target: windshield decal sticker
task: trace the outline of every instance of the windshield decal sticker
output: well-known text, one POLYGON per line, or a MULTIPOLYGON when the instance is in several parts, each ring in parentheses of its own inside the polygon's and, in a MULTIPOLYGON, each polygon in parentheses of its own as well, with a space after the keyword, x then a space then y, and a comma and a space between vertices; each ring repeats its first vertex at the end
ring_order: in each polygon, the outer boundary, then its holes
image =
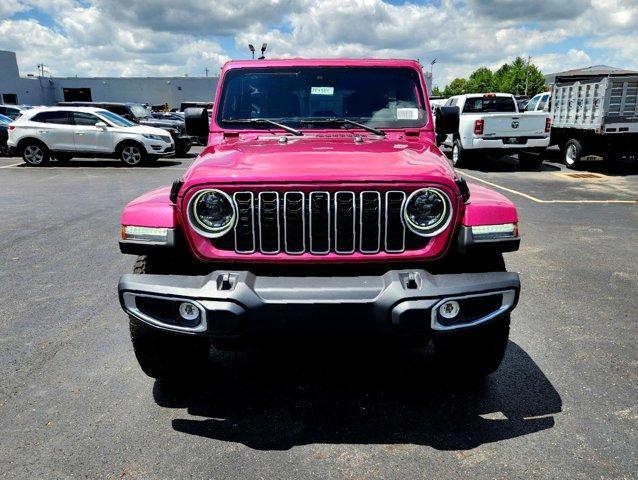
POLYGON ((396 118, 400 120, 418 120, 419 113, 417 108, 396 108, 396 118))
POLYGON ((315 86, 311 87, 311 95, 334 95, 334 87, 322 87, 315 86))

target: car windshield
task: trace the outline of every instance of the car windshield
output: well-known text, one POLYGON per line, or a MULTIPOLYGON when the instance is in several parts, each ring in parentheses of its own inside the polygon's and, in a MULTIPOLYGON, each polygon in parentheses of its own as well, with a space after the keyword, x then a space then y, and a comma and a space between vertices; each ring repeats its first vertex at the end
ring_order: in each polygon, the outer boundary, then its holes
POLYGON ((99 111, 99 115, 106 119, 110 123, 115 126, 122 127, 131 127, 136 125, 136 124, 112 112, 104 110, 106 111, 99 111))
POLYGON ((138 119, 145 119, 150 117, 150 110, 141 105, 137 104, 133 104, 135 105, 130 105, 131 112, 132 112, 134 116, 138 119))
MULTIPOLYGON (((383 67, 290 67, 286 68, 262 68, 236 69, 228 71, 224 79, 217 119, 218 124, 225 128, 237 129, 246 128, 246 120, 255 119, 273 120, 295 128, 327 128, 325 122, 312 123, 312 119, 347 119, 378 128, 411 128, 424 126, 427 121, 427 115, 418 73, 411 68, 383 67)), ((251 128, 273 129, 272 125, 263 122, 251 124, 251 128)), ((353 126, 339 121, 337 128, 353 128, 353 126)))
POLYGON ((516 112, 516 105, 512 97, 467 97, 463 110, 463 113, 473 113, 496 112, 516 112))
POLYGON ((4 115, 0 114, 0 123, 7 124, 13 122, 13 119, 10 118, 4 115))

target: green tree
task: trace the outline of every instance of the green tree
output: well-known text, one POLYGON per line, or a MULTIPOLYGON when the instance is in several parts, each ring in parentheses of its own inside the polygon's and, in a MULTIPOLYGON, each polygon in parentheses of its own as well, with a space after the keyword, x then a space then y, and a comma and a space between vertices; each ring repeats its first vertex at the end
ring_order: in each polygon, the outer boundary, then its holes
POLYGON ((544 90, 545 83, 543 75, 537 67, 518 56, 510 65, 505 65, 498 70, 504 69, 500 78, 499 90, 503 92, 519 95, 524 94, 527 86, 527 91, 528 95, 534 95, 544 90))
POLYGON ((485 67, 481 67, 474 71, 470 76, 467 83, 467 88, 469 92, 480 93, 484 93, 494 91, 494 83, 493 74, 491 70, 485 67))
POLYGON ((467 92, 467 80, 462 78, 455 78, 450 84, 445 87, 443 92, 446 97, 463 94, 467 92))
POLYGON ((431 93, 432 96, 443 96, 443 92, 438 86, 434 86, 431 93))

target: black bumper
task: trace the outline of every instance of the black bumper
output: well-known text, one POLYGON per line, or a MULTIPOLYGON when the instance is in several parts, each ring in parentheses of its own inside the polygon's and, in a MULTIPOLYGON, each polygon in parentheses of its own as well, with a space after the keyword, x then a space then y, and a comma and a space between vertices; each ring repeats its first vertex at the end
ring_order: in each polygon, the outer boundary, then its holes
POLYGON ((394 270, 378 276, 344 277, 275 277, 257 276, 245 271, 216 271, 206 276, 144 275, 129 274, 121 277, 118 288, 121 305, 127 313, 159 329, 192 334, 207 334, 214 337, 229 338, 272 332, 321 331, 364 331, 407 335, 472 328, 508 314, 515 307, 518 300, 520 285, 518 274, 506 272, 434 275, 424 270, 394 270), (199 323, 183 322, 179 315, 179 304, 185 301, 192 303, 200 312, 199 323), (445 320, 439 313, 439 306, 450 299, 460 303, 461 314, 455 320, 445 320))

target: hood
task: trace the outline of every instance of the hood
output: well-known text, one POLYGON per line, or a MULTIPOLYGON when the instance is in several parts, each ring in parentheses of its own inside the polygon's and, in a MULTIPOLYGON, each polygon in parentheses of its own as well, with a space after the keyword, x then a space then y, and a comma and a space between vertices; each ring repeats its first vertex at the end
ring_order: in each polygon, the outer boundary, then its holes
POLYGON ((170 136, 170 133, 163 129, 150 126, 146 125, 134 125, 136 126, 120 128, 120 132, 121 131, 125 133, 150 134, 166 136, 170 136))
POLYGON ((302 137, 286 137, 288 141, 282 144, 277 136, 266 136, 226 143, 206 148, 184 177, 185 184, 215 183, 284 182, 288 183, 305 182, 427 182, 453 184, 454 172, 447 160, 436 146, 429 142, 369 137, 364 136, 362 142, 356 142, 354 135, 327 134, 302 137))
POLYGON ((179 129, 183 122, 168 119, 164 120, 162 119, 147 118, 139 121, 140 125, 146 125, 153 126, 161 128, 166 128, 179 129))

